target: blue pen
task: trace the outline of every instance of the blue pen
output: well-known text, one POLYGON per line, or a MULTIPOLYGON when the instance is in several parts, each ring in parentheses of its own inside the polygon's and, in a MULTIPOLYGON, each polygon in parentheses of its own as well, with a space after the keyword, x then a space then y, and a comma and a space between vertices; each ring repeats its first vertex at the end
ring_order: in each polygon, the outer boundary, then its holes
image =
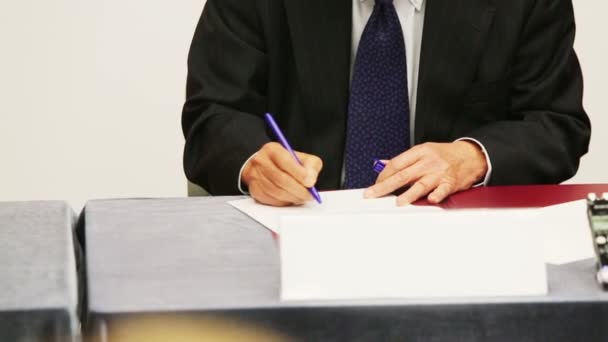
POLYGON ((375 159, 373 165, 373 169, 376 173, 380 174, 384 169, 387 166, 381 160, 375 159))
MULTIPOLYGON (((272 130, 282 146, 289 152, 300 165, 303 165, 299 159, 289 144, 287 140, 280 129, 270 113, 265 113, 265 120, 272 130)), ((321 197, 314 186, 308 189, 311 194, 318 203, 322 203, 321 197)))

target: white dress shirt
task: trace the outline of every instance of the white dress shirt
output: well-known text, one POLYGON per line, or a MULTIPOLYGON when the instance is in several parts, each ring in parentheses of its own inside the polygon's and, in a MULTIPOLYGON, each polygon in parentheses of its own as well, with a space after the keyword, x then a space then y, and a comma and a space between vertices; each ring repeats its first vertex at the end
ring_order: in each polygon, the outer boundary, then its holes
MULTIPOLYGON (((426 4, 425 0, 394 0, 394 4, 401 24, 405 43, 407 63, 408 85, 410 108, 410 129, 411 145, 414 146, 414 135, 416 112, 416 108, 420 55, 426 4)), ((351 75, 352 76, 359 43, 365 27, 372 14, 375 3, 375 0, 353 0, 352 21, 351 75)), ((464 137, 457 140, 466 140, 475 142, 482 149, 487 161, 488 170, 484 179, 478 186, 487 184, 490 180, 492 168, 490 159, 484 146, 478 141, 471 138, 464 137)), ((238 186, 239 190, 244 194, 246 194, 241 185, 241 178, 244 167, 255 154, 245 162, 239 173, 238 186)))

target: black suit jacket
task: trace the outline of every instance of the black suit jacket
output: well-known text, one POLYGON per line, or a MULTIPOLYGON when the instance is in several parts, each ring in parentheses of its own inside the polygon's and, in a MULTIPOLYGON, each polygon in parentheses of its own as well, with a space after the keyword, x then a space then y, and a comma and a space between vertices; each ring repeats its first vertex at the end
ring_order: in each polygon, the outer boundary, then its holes
MULTIPOLYGON (((580 157, 587 152, 590 135, 590 122, 582 106, 583 81, 579 64, 573 49, 575 26, 571 0, 427 0, 421 51, 415 133, 415 142, 448 142, 461 137, 473 137, 487 148, 493 167, 490 184, 558 183, 576 174, 580 157)), ((317 185, 321 189, 339 189, 345 141, 351 50, 352 0, 207 0, 192 43, 188 63, 187 99, 183 110, 182 123, 185 136, 184 168, 188 178, 214 194, 236 194, 238 173, 245 160, 271 139, 262 118, 263 112, 272 112, 295 149, 320 156, 325 164, 317 185)))

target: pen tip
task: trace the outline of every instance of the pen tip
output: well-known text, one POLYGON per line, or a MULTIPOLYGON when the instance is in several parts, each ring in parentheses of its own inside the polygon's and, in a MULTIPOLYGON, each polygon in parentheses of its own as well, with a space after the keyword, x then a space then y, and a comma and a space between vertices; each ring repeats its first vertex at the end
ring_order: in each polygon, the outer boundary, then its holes
POLYGON ((320 204, 322 204, 322 200, 320 195, 316 189, 315 188, 311 188, 311 192, 315 200, 320 204))

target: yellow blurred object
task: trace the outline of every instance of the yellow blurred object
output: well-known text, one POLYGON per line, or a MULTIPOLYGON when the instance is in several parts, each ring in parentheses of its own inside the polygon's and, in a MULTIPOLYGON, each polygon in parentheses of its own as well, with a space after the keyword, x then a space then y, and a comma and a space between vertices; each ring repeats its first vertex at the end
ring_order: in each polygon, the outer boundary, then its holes
POLYGON ((108 333, 108 341, 117 342, 185 342, 214 341, 222 342, 243 341, 258 341, 269 342, 290 341, 290 339, 267 330, 243 322, 230 320, 199 318, 171 318, 158 316, 139 319, 129 319, 118 322, 113 321, 108 333))

